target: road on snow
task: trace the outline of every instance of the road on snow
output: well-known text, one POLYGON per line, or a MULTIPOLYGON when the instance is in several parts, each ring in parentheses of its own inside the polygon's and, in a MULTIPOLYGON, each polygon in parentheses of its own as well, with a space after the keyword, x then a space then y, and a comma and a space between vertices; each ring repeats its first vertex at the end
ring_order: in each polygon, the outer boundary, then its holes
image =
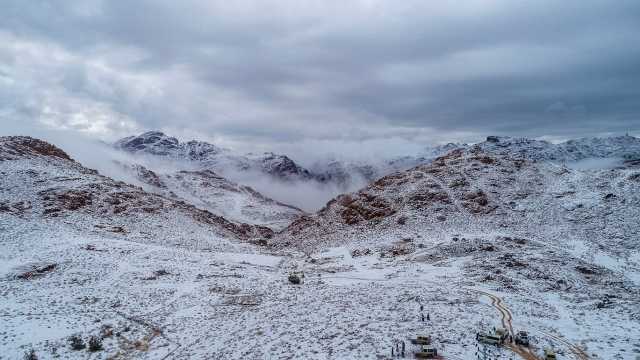
MULTIPOLYGON (((473 289, 467 289, 469 290, 478 293, 487 297, 491 300, 491 305, 498 310, 501 315, 501 319, 502 327, 507 330, 511 336, 515 336, 512 324, 513 316, 510 310, 506 306, 500 297, 484 291, 473 289)), ((552 339, 564 345, 574 354, 576 359, 581 360, 590 360, 590 357, 579 347, 557 336, 541 331, 536 331, 541 335, 552 339)), ((540 360, 540 358, 532 352, 530 348, 508 343, 504 346, 517 354, 522 358, 528 360, 540 360)))

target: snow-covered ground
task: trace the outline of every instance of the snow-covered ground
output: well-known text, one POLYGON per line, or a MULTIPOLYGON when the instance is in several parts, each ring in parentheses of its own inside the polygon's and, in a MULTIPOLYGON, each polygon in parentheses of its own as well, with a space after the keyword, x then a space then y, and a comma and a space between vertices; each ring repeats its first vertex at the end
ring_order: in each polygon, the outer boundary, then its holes
MULTIPOLYGON (((499 327, 528 331, 532 339, 531 352, 514 346, 486 349, 503 359, 541 359, 542 347, 553 346, 561 359, 635 359, 640 353, 640 256, 634 220, 638 212, 637 169, 581 171, 554 164, 538 165, 504 159, 490 159, 481 154, 463 155, 380 180, 363 191, 333 203, 307 221, 319 222, 317 228, 302 222, 266 241, 253 241, 257 230, 248 224, 237 224, 196 208, 107 178, 59 157, 21 156, 0 152, 0 176, 0 359, 19 359, 32 348, 40 359, 241 359, 387 359, 395 342, 405 341, 408 354, 414 350, 408 339, 430 334, 444 359, 476 359, 476 333, 499 327), (103 340, 102 351, 73 350, 68 339, 75 335, 87 342, 92 335, 103 340), (303 283, 295 286, 288 281, 290 273, 304 273, 303 283), (340 212, 350 205, 360 217, 340 217, 340 212), (368 206, 378 206, 379 213, 367 213, 368 206), (474 189, 485 189, 484 198, 474 189)), ((43 144, 28 145, 42 152, 43 144)))
MULTIPOLYGON (((528 330, 535 340, 533 349, 539 354, 542 346, 553 345, 565 359, 574 358, 569 348, 556 337, 581 347, 594 359, 633 359, 640 351, 640 324, 619 307, 595 309, 592 304, 577 304, 574 298, 532 288, 529 293, 496 290, 492 284, 478 283, 468 276, 466 267, 472 260, 472 256, 453 257, 434 262, 425 261, 417 254, 381 257, 378 252, 361 255, 347 247, 329 248, 306 255, 294 252, 269 253, 249 245, 217 251, 131 242, 121 239, 87 235, 66 227, 52 224, 35 225, 21 220, 2 218, 3 229, 0 241, 3 247, 0 291, 4 300, 0 304, 0 357, 8 359, 18 358, 32 347, 43 358, 139 358, 156 359, 217 358, 226 359, 249 358, 318 359, 389 358, 393 340, 405 340, 420 335, 431 334, 445 359, 472 359, 476 350, 475 332, 501 326, 500 314, 479 290, 501 297, 513 315, 513 328, 528 330), (90 354, 85 350, 71 351, 67 339, 75 333, 85 338, 104 333, 111 328, 113 334, 104 338, 104 350, 90 354), (16 279, 24 264, 57 264, 54 270, 30 279, 16 279), (287 276, 292 271, 304 271, 304 284, 296 286, 288 283, 287 276)), ((508 357, 509 349, 495 350, 508 357)))

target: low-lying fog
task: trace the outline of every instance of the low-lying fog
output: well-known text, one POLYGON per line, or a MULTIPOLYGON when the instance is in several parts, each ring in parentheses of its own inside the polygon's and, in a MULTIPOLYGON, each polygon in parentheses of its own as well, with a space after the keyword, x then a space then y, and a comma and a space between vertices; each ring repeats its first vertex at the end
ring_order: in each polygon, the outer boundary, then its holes
MULTIPOLYGON (((198 164, 186 161, 174 161, 155 156, 145 155, 132 155, 113 148, 110 144, 78 136, 71 136, 66 132, 57 132, 39 131, 31 135, 47 141, 63 149, 73 158, 87 167, 98 170, 102 174, 138 186, 144 186, 133 173, 125 168, 121 164, 139 164, 159 174, 168 174, 183 170, 198 170, 198 164)), ((233 169, 214 169, 216 173, 230 180, 240 184, 249 186, 266 196, 283 203, 295 206, 307 212, 314 212, 321 208, 330 200, 340 194, 356 191, 366 185, 367 181, 352 174, 353 178, 349 183, 341 186, 331 183, 320 183, 316 181, 281 181, 260 172, 240 171, 233 169)), ((624 159, 620 158, 589 158, 564 164, 570 168, 583 171, 613 168, 622 164, 624 159)))
POLYGON ((615 157, 613 158, 589 158, 576 161, 570 162, 565 163, 566 166, 572 169, 586 171, 586 170, 609 169, 617 167, 623 164, 624 159, 615 157))
POLYGON ((297 207, 307 212, 315 212, 324 206, 328 201, 341 194, 355 191, 367 185, 367 180, 356 178, 345 186, 341 186, 331 183, 321 183, 314 181, 280 181, 260 173, 250 172, 225 171, 223 175, 227 178, 238 183, 249 186, 266 196, 283 203, 297 207))
MULTIPOLYGON (((58 133, 43 133, 39 137, 61 148, 73 158, 88 168, 96 169, 103 175, 138 186, 144 185, 132 173, 124 168, 121 164, 139 164, 159 174, 168 174, 183 170, 193 170, 197 168, 196 164, 188 162, 178 162, 160 158, 155 156, 133 155, 115 149, 108 144, 80 137, 73 137, 63 136, 58 133)), ((282 203, 294 206, 308 212, 314 212, 322 207, 330 200, 339 194, 354 191, 366 185, 366 180, 355 178, 351 183, 344 187, 333 184, 322 184, 315 181, 279 181, 262 173, 245 171, 236 171, 232 169, 215 170, 215 172, 234 182, 244 185, 248 185, 264 195, 282 203)))

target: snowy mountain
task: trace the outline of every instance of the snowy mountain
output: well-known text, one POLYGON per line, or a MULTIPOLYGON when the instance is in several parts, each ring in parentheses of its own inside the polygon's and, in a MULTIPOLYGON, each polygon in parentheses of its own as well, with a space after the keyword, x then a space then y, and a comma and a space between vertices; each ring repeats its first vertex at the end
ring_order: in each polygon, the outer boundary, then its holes
MULTIPOLYGON (((392 348, 404 340, 409 357, 417 348, 408 339, 429 335, 443 359, 473 359, 484 350, 496 358, 542 359, 543 347, 554 347, 559 359, 634 359, 640 352, 640 228, 640 161, 634 156, 635 139, 583 139, 566 145, 503 137, 474 145, 451 145, 445 155, 424 153, 422 163, 404 170, 419 155, 402 158, 396 170, 354 192, 338 196, 317 213, 300 216, 278 234, 259 224, 282 226, 296 211, 224 178, 216 171, 201 168, 160 171, 137 165, 125 165, 143 187, 115 181, 83 166, 52 144, 26 137, 5 137, 0 142, 0 292, 8 301, 0 301, 0 353, 13 360, 33 351, 39 358, 232 359, 244 358, 321 359, 389 358, 392 348), (502 327, 512 336, 521 330, 529 332, 530 345, 483 346, 474 335, 502 327), (578 170, 562 163, 595 157, 626 158, 613 168, 578 170), (289 279, 295 274, 302 283, 295 286, 289 279)), ((159 136, 139 150, 158 157, 215 158, 223 151, 203 144, 193 153, 181 143, 159 136)), ((335 164, 346 175, 356 172, 352 167, 335 164)))
POLYGON ((168 198, 184 201, 197 207, 211 212, 232 221, 265 226, 275 230, 279 230, 285 227, 304 212, 292 206, 278 202, 265 196, 248 186, 238 184, 222 177, 210 170, 184 170, 166 173, 157 173, 138 164, 130 165, 119 163, 122 167, 134 175, 140 182, 142 187, 147 191, 160 194, 168 198))
POLYGON ((400 236, 415 225, 419 230, 457 227, 453 232, 459 232, 470 226, 529 230, 534 225, 539 229, 558 229, 566 226, 570 232, 582 233, 595 227, 600 229, 600 241, 609 243, 616 239, 621 243, 614 247, 620 250, 635 246, 633 236, 639 229, 629 229, 627 225, 640 211, 636 206, 639 202, 636 179, 640 176, 632 161, 626 167, 586 172, 574 170, 551 162, 526 160, 539 155, 538 147, 531 147, 533 154, 494 147, 490 141, 463 149, 457 149, 427 164, 383 177, 357 192, 336 197, 316 214, 294 223, 288 230, 299 240, 309 239, 314 242, 331 241, 335 238, 351 239, 343 234, 356 230, 364 238, 370 238, 372 233, 389 232, 400 236), (605 214, 617 217, 621 221, 602 223, 607 221, 605 214), (588 221, 577 221, 581 217, 592 219, 588 221), (308 232, 309 236, 301 235, 308 232))
POLYGON ((408 169, 430 161, 448 152, 457 148, 466 147, 466 144, 458 144, 451 143, 447 144, 430 147, 426 147, 419 153, 415 155, 408 155, 375 161, 361 161, 330 159, 316 162, 311 168, 310 173, 315 174, 315 178, 322 182, 329 183, 336 183, 346 189, 351 188, 351 184, 366 184, 379 178, 394 172, 408 169))
POLYGON ((79 230, 100 234, 117 234, 130 240, 162 243, 176 239, 183 242, 188 236, 208 244, 213 239, 247 239, 271 236, 271 230, 265 227, 235 223, 189 204, 147 192, 139 188, 98 174, 95 170, 87 169, 72 159, 63 151, 43 141, 27 137, 1 137, 0 142, 0 170, 2 174, 0 190, 0 212, 43 223, 64 223, 79 230), (188 231, 181 234, 175 231, 188 231))
POLYGON ((478 144, 482 149, 492 153, 538 161, 545 160, 557 162, 566 162, 577 161, 592 158, 614 158, 635 159, 640 158, 640 139, 635 137, 626 135, 625 136, 598 138, 582 138, 554 144, 545 141, 520 138, 489 136, 485 142, 478 144))
POLYGON ((409 154, 405 156, 373 161, 356 161, 345 159, 330 158, 316 161, 307 169, 301 166, 287 156, 268 152, 260 154, 238 154, 205 142, 192 140, 187 142, 182 142, 159 131, 150 131, 137 136, 126 137, 114 143, 115 147, 129 153, 151 155, 180 162, 188 162, 191 166, 201 170, 211 170, 224 176, 231 172, 249 172, 266 174, 278 180, 307 181, 313 181, 323 184, 332 184, 344 189, 350 189, 357 185, 362 185, 395 171, 404 170, 422 163, 427 162, 456 148, 467 146, 466 144, 448 144, 431 147, 427 147, 418 154, 409 154))
MULTIPOLYGON (((580 171, 545 160, 572 159, 589 156, 619 156, 619 151, 607 147, 579 146, 574 142, 558 146, 536 141, 490 139, 484 143, 452 151, 430 163, 382 177, 359 191, 339 196, 313 215, 300 218, 272 240, 275 247, 296 247, 322 257, 323 249, 342 248, 354 258, 386 258, 421 266, 447 268, 452 283, 477 284, 517 297, 537 296, 542 306, 558 306, 555 299, 562 299, 563 316, 570 316, 579 324, 590 324, 597 312, 590 310, 612 305, 608 316, 616 316, 629 332, 637 334, 640 328, 629 325, 640 318, 640 228, 635 221, 640 215, 640 169, 634 160, 614 169, 580 171), (575 146, 580 151, 564 151, 575 146)), ((363 271, 346 268, 338 271, 345 276, 365 276, 363 271)), ((557 314, 538 314, 539 320, 551 321, 557 314)), ((612 144, 635 142, 631 139, 611 139, 612 144)), ((596 334, 597 330, 584 325, 582 332, 596 334)), ((526 307, 532 304, 521 298, 520 302, 526 307)), ((585 140, 577 143, 590 145, 595 142, 585 140)), ((598 340, 590 338, 590 347, 598 340)), ((319 270, 328 265, 314 265, 319 270)))
POLYGON ((168 136, 159 131, 150 131, 137 136, 126 137, 114 143, 114 147, 133 154, 140 154, 153 155, 180 162, 188 161, 198 168, 212 170, 222 174, 229 171, 252 172, 260 172, 281 180, 308 180, 313 177, 309 172, 301 167, 287 156, 270 153, 241 155, 205 142, 197 141, 179 142, 176 138, 168 136))

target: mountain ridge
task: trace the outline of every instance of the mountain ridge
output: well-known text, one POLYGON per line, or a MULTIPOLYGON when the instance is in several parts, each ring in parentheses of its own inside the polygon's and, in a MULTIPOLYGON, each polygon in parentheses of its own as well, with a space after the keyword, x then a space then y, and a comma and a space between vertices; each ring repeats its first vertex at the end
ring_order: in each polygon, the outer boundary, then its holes
POLYGON ((33 218, 50 219, 60 218, 82 228, 104 233, 126 234, 155 242, 153 234, 160 234, 171 223, 183 221, 187 227, 199 228, 198 232, 207 228, 209 232, 218 236, 246 240, 257 238, 272 237, 273 231, 267 227, 230 222, 223 217, 198 208, 183 201, 171 199, 147 192, 140 188, 100 175, 96 170, 88 169, 73 159, 62 150, 44 141, 27 137, 13 136, 15 137, 0 137, 0 169, 3 175, 0 202, 5 213, 33 218), (20 212, 9 210, 22 208, 20 212), (136 216, 139 221, 133 221, 136 216), (14 184, 13 188, 7 184, 14 184))
POLYGON ((591 158, 618 157, 622 159, 633 159, 640 158, 640 139, 629 135, 572 139, 558 143, 526 138, 503 136, 489 136, 483 141, 475 144, 453 143, 425 147, 416 153, 393 157, 375 162, 371 161, 330 158, 315 161, 306 169, 287 156, 270 152, 259 154, 250 153, 242 155, 206 142, 193 140, 182 142, 159 131, 151 131, 137 136, 130 136, 114 142, 114 147, 135 154, 145 154, 197 162, 200 167, 223 173, 229 169, 242 172, 252 171, 263 173, 280 180, 303 181, 314 181, 325 184, 330 183, 336 184, 347 190, 355 184, 370 182, 396 171, 404 170, 426 163, 455 149, 462 148, 480 147, 489 152, 540 161, 573 162, 591 158))

